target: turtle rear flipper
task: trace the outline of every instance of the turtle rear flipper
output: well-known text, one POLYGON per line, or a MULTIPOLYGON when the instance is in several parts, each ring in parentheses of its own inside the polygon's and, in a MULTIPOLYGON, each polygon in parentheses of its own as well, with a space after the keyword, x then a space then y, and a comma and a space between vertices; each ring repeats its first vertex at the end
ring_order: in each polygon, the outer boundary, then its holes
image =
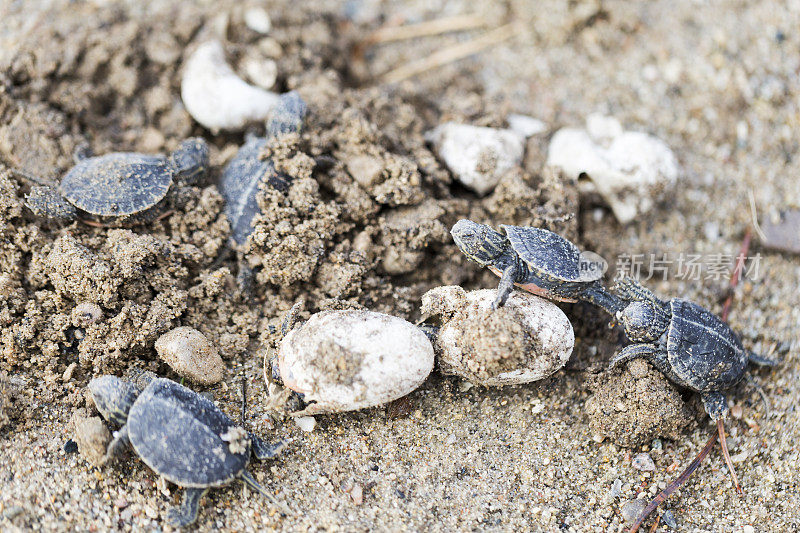
POLYGON ((761 355, 755 353, 751 351, 752 352, 748 352, 748 361, 753 364, 758 366, 773 367, 778 365, 779 361, 774 360, 761 355))
POLYGON ((193 523, 197 520, 200 499, 208 492, 208 488, 185 488, 182 500, 180 507, 173 507, 167 511, 167 520, 169 524, 175 527, 185 527, 193 523))

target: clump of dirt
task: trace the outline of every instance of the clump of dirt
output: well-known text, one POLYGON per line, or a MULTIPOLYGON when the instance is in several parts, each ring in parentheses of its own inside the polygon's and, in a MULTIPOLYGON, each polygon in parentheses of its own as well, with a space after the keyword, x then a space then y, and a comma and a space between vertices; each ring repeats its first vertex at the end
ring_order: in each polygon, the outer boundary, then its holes
POLYGON ((425 133, 446 119, 486 126, 504 126, 507 104, 485 100, 475 84, 467 80, 436 100, 412 87, 357 88, 348 86, 347 51, 353 46, 334 18, 310 16, 313 6, 276 12, 268 38, 246 28, 239 7, 222 18, 198 7, 184 6, 169 13, 131 13, 123 8, 96 10, 80 4, 61 25, 45 25, 32 31, 23 48, 2 55, 8 83, 0 91, 0 164, 54 180, 71 166, 73 152, 84 144, 96 155, 114 151, 167 152, 192 134, 209 140, 212 169, 197 185, 173 191, 166 216, 145 225, 113 229, 76 222, 62 227, 39 220, 23 205, 30 183, 0 167, 0 368, 10 372, 37 368, 50 384, 65 375, 72 380, 139 367, 168 371, 157 359, 153 345, 158 336, 180 325, 201 330, 227 360, 258 349, 258 343, 271 341, 282 313, 302 296, 308 314, 327 308, 365 308, 414 319, 423 293, 436 286, 497 283, 492 275, 469 264, 452 243, 448 230, 461 217, 489 223, 535 224, 577 238, 577 188, 574 182, 543 166, 543 157, 528 157, 525 166, 508 171, 492 194, 481 199, 459 186, 425 140, 425 133), (197 44, 211 37, 223 39, 233 66, 254 54, 275 59, 279 68, 275 91, 298 89, 310 108, 303 134, 289 134, 270 141, 263 155, 291 179, 286 192, 264 186, 256 198, 262 211, 245 246, 228 254, 230 229, 216 184, 221 169, 243 143, 242 135, 211 135, 193 122, 179 101, 182 64, 197 44), (89 372, 64 372, 76 363, 89 372), (94 23, 82 26, 81 11, 94 23))
POLYGON ((675 387, 664 378, 662 374, 643 360, 633 360, 623 371, 616 371, 610 375, 606 373, 600 375, 593 385, 594 393, 585 405, 585 410, 589 417, 590 427, 595 434, 605 437, 622 446, 636 448, 658 437, 676 440, 693 419, 691 409, 682 399, 675 387))

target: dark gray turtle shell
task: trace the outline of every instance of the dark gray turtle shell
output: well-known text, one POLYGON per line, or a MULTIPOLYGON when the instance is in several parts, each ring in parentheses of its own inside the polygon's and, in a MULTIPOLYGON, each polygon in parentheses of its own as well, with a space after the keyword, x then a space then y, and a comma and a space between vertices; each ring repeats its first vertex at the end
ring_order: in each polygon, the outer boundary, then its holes
POLYGON ((141 393, 129 411, 127 422, 127 428, 130 441, 135 451, 148 466, 171 482, 184 487, 208 487, 224 485, 236 478, 247 466, 250 458, 250 447, 249 440, 245 452, 236 454, 230 452, 229 443, 220 437, 235 426, 232 420, 208 399, 170 380, 164 379, 155 379, 141 393))
POLYGON ((580 251, 573 243, 557 234, 550 231, 538 228, 501 225, 513 249, 535 275, 554 282, 575 283, 589 283, 601 279, 603 273, 598 269, 582 269, 583 259, 580 251))
POLYGON ((748 354, 738 337, 729 326, 713 313, 692 302, 680 299, 672 299, 669 303, 672 315, 667 337, 668 360, 675 374, 684 381, 687 386, 699 392, 706 392, 724 390, 734 385, 743 377, 748 361, 748 354))
POLYGON ((277 172, 273 163, 269 158, 262 159, 260 155, 269 141, 267 137, 255 137, 248 140, 224 169, 220 184, 222 194, 226 201, 226 213, 231 224, 232 236, 235 242, 242 244, 253 230, 252 221, 256 214, 260 212, 256 199, 259 187, 264 180, 269 186, 283 192, 289 188, 290 178, 285 174, 277 172))
POLYGON ((265 181, 269 186, 284 193, 290 187, 291 177, 276 170, 272 160, 261 157, 265 147, 271 138, 284 134, 301 131, 307 109, 306 105, 297 91, 291 91, 282 95, 278 104, 266 124, 267 137, 250 137, 224 169, 220 182, 220 190, 226 201, 226 213, 231 224, 232 238, 237 244, 243 244, 253 230, 252 220, 260 211, 256 198, 259 189, 265 181))
POLYGON ((59 186, 59 190, 66 200, 78 208, 92 215, 107 217, 117 217, 130 215, 144 211, 158 204, 166 195, 172 183, 174 171, 168 166, 166 157, 132 153, 114 153, 79 161, 63 178, 59 186))

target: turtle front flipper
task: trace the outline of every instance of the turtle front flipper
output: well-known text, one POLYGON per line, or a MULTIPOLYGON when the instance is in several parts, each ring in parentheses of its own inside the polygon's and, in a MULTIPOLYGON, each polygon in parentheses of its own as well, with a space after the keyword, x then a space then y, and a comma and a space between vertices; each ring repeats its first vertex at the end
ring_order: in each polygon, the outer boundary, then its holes
POLYGON ((208 488, 185 488, 182 500, 180 507, 173 507, 167 511, 167 520, 169 524, 175 527, 185 527, 192 524, 197 519, 200 499, 207 493, 208 488))
POLYGON ((492 304, 492 309, 496 309, 503 306, 513 290, 514 285, 517 275, 517 268, 514 264, 510 264, 503 272, 498 286, 496 298, 492 304))
POLYGON ((110 462, 124 453, 130 446, 130 442, 127 429, 127 425, 123 425, 120 429, 114 432, 112 440, 107 447, 106 454, 103 462, 106 463, 110 462))
POLYGON ((701 398, 705 409, 712 421, 717 421, 724 418, 727 414, 728 408, 726 397, 720 392, 716 391, 701 394, 701 398))
POLYGON ((611 315, 614 316, 625 307, 625 303, 620 298, 606 290, 601 284, 595 283, 583 291, 578 295, 578 299, 588 302, 601 308, 611 315))
POLYGON ((633 344, 625 347, 610 360, 609 363, 608 369, 611 370, 624 363, 631 361, 640 357, 647 357, 656 353, 658 349, 656 346, 648 344, 633 344))
POLYGON ((251 445, 252 452, 255 457, 261 461, 273 458, 280 454, 289 443, 289 440, 283 440, 273 443, 268 443, 259 437, 252 433, 250 433, 251 445))

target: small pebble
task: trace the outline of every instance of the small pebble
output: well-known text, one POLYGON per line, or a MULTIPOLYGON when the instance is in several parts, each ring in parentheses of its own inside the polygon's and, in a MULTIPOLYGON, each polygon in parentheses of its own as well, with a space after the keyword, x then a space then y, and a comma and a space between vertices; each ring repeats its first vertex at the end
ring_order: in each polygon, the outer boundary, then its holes
POLYGON ((114 502, 114 506, 118 508, 118 509, 122 509, 126 508, 129 504, 129 502, 123 497, 118 497, 114 502))
POLYGON ((65 453, 69 454, 73 454, 78 452, 78 446, 76 442, 72 439, 68 439, 64 444, 63 449, 65 453))
POLYGON ((668 527, 672 529, 677 529, 677 522, 671 510, 666 510, 661 517, 661 521, 668 527))
POLYGON ((10 275, 3 273, 0 276, 0 298, 5 298, 9 297, 12 293, 14 288, 14 284, 12 279, 10 275))
POLYGON ((91 302, 83 302, 74 307, 71 313, 72 324, 76 327, 86 327, 102 320, 103 316, 102 308, 98 304, 91 302))
POLYGON ((624 224, 632 221, 639 215, 649 211, 676 184, 680 171, 678 161, 669 147, 660 139, 641 132, 623 131, 618 121, 612 117, 589 116, 586 129, 563 128, 553 136, 548 149, 547 165, 562 168, 568 176, 577 179, 585 174, 592 181, 584 185, 582 191, 586 193, 597 192, 605 199, 619 222, 624 224))
POLYGON ((253 7, 246 10, 244 14, 244 21, 246 26, 250 29, 261 34, 268 34, 271 28, 271 20, 267 11, 260 7, 253 7))
POLYGON ((623 505, 621 509, 621 517, 626 523, 632 522, 644 511, 647 502, 642 499, 637 499, 628 502, 623 505))
POLYGON ((800 210, 790 209, 771 217, 767 217, 760 225, 764 235, 762 241, 765 248, 773 250, 796 254, 800 254, 800 210))
POLYGON ((364 154, 359 154, 353 156, 347 157, 344 162, 348 172, 351 176, 362 188, 367 189, 377 182, 381 175, 385 166, 383 160, 377 157, 364 154))
POLYGON ((99 416, 85 417, 77 414, 73 419, 75 433, 74 437, 81 455, 90 463, 96 466, 101 466, 105 457, 106 449, 111 440, 111 435, 108 429, 99 416))
POLYGON ((441 125, 426 134, 426 139, 431 142, 439 156, 459 181, 465 186, 474 191, 482 197, 492 191, 505 173, 520 164, 524 153, 524 138, 512 130, 483 127, 448 122, 441 125))
POLYGON ((731 407, 730 412, 732 417, 738 420, 742 418, 743 414, 743 409, 741 405, 742 404, 736 404, 731 407))
POLYGON ((356 483, 353 487, 349 493, 350 496, 355 505, 361 505, 363 502, 363 489, 361 485, 356 483))
POLYGON ((155 348, 161 358, 179 375, 201 385, 213 385, 223 380, 224 364, 215 346, 198 330, 188 327, 178 327, 162 335, 155 343, 155 348))
POLYGON ((74 362, 69 364, 67 368, 62 375, 62 380, 63 382, 67 382, 71 380, 77 367, 77 364, 78 363, 74 362))
POLYGON ((24 513, 24 509, 22 506, 14 505, 15 506, 10 506, 3 511, 3 517, 7 519, 11 520, 24 513))
POLYGON ((632 466, 636 469, 642 471, 654 471, 656 467, 654 461, 648 453, 641 453, 636 455, 632 461, 632 466))
POLYGON ((257 86, 267 90, 272 89, 276 82, 278 71, 277 63, 271 59, 265 59, 257 57, 248 57, 243 61, 242 66, 244 72, 248 79, 257 86))
POLYGON ((511 114, 506 118, 510 129, 525 138, 547 132, 547 126, 543 121, 529 116, 517 114, 511 114))
POLYGON ((315 429, 316 423, 316 419, 312 416, 302 416, 300 417, 295 417, 294 420, 296 424, 302 431, 307 432, 311 432, 315 429))

